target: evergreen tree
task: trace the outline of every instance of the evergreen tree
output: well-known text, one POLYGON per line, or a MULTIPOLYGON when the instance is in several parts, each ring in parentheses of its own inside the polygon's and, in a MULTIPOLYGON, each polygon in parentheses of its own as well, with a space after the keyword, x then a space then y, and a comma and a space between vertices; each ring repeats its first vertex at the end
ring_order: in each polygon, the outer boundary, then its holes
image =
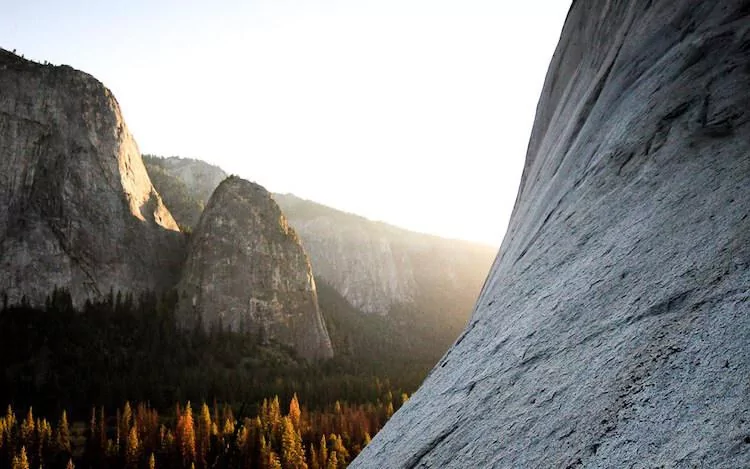
POLYGON ((206 467, 206 458, 209 448, 211 440, 212 428, 213 426, 209 408, 205 402, 201 405, 201 411, 199 419, 196 444, 197 448, 197 458, 200 467, 206 467))
POLYGON ((329 438, 330 450, 331 454, 336 453, 337 457, 338 463, 345 467, 348 462, 350 456, 348 451, 344 445, 341 437, 333 433, 329 438))
POLYGON ((339 469, 339 464, 336 451, 332 451, 326 465, 326 469, 339 469))
POLYGON ((5 445, 12 451, 16 447, 17 423, 15 414, 11 405, 7 405, 6 414, 4 418, 3 417, 4 425, 5 445))
POLYGON ((130 430, 128 436, 126 443, 126 463, 128 467, 133 468, 137 468, 140 455, 140 443, 139 439, 136 425, 133 425, 130 430))
POLYGON ((282 469, 281 461, 278 456, 273 450, 271 446, 267 444, 264 436, 261 436, 260 443, 260 467, 263 469, 282 469))
POLYGON ((31 448, 33 443, 33 439, 35 428, 35 423, 32 409, 33 408, 29 407, 26 417, 21 425, 21 444, 27 446, 31 448))
POLYGON ((284 417, 283 422, 282 445, 281 460, 285 469, 307 469, 305 458, 305 454, 300 435, 294 426, 290 417, 284 417))
POLYGON ((297 431, 301 431, 301 412, 299 403, 298 398, 295 392, 289 404, 289 417, 291 420, 292 424, 297 431))
POLYGON ((316 450, 315 444, 311 442, 309 453, 309 459, 310 463, 309 465, 309 469, 322 469, 319 462, 318 457, 318 453, 316 450))
POLYGON ((119 423, 120 437, 123 439, 128 438, 131 426, 132 426, 132 419, 133 415, 132 410, 130 403, 126 401, 121 415, 119 423))
POLYGON ((224 423, 222 430, 222 435, 225 436, 230 436, 234 434, 235 432, 235 425, 234 420, 229 417, 226 417, 224 423))
POLYGON ((390 418, 394 413, 394 408, 392 402, 388 402, 386 408, 386 419, 390 419, 390 418))
POLYGON ((56 443, 58 451, 70 454, 71 450, 70 431, 66 412, 67 411, 63 410, 60 421, 59 420, 56 435, 56 443))
POLYGON ((179 452, 182 458, 183 464, 186 467, 195 460, 196 453, 195 434, 191 404, 188 400, 187 404, 178 421, 177 436, 179 443, 179 452))
POLYGON ((281 435, 282 425, 281 417, 282 418, 280 403, 278 396, 276 395, 269 405, 269 420, 271 440, 270 444, 275 446, 279 441, 281 435))
POLYGON ((52 443, 52 427, 46 419, 38 419, 36 425, 37 433, 38 451, 38 455, 40 460, 44 458, 45 454, 49 451, 52 443))
POLYGON ((325 434, 321 435, 320 445, 319 462, 322 466, 326 465, 328 460, 328 456, 327 443, 325 434))
POLYGON ((99 412, 99 421, 98 432, 99 446, 101 450, 106 450, 107 444, 106 421, 104 408, 102 405, 99 412))
POLYGON ((29 459, 26 453, 26 447, 21 445, 21 454, 13 457, 13 469, 29 469, 29 459))
POLYGON ((21 446, 21 450, 19 455, 13 457, 12 462, 12 469, 29 469, 29 463, 27 455, 25 446, 21 446))

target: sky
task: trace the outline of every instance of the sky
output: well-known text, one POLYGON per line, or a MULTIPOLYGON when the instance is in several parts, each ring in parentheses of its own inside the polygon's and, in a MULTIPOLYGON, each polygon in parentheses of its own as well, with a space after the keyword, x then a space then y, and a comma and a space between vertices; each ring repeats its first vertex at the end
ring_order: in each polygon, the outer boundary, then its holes
POLYGON ((500 246, 514 203, 537 102, 571 0, 530 0, 519 2, 492 0, 142 0, 114 1, 86 0, 1 0, 0 46, 34 60, 69 65, 94 75, 113 91, 142 153, 203 159, 276 192, 291 193, 330 206, 409 229, 500 246))

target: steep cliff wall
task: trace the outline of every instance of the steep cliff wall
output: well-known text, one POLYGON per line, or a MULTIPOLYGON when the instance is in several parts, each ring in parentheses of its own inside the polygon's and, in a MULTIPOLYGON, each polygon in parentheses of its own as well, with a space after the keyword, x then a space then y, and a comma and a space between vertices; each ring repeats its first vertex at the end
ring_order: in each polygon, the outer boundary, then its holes
POLYGON ((571 8, 540 99, 519 194, 508 231, 467 328, 420 388, 353 463, 352 467, 750 467, 750 138, 750 4, 746 1, 576 0, 571 8))
POLYGON ((124 122, 118 105, 111 92, 91 76, 66 66, 46 66, 28 61, 0 49, 0 292, 7 294, 10 301, 18 301, 24 294, 32 303, 41 303, 55 286, 69 288, 76 303, 108 293, 110 289, 128 291, 159 290, 175 284, 184 251, 183 237, 150 181, 137 147, 124 122))
POLYGON ((193 327, 199 320, 205 328, 217 325, 236 331, 256 333, 266 341, 272 341, 294 348, 299 356, 308 359, 329 358, 333 353, 328 333, 318 307, 317 295, 309 261, 295 233, 268 192, 260 186, 236 177, 230 177, 220 184, 211 197, 191 238, 188 257, 179 287, 178 318, 187 327, 193 327))

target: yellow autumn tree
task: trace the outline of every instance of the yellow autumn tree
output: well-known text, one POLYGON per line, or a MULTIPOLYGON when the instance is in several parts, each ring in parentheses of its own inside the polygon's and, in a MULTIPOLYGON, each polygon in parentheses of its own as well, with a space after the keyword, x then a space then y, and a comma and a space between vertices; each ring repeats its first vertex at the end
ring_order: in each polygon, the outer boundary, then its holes
POLYGON ((127 401, 126 401, 118 424, 121 437, 124 439, 128 438, 130 430, 132 423, 133 414, 131 404, 127 401))
POLYGON ((128 467, 133 468, 137 468, 139 459, 141 451, 141 445, 139 440, 137 428, 135 423, 130 429, 126 443, 126 463, 128 467))
POLYGON ((34 434, 35 428, 35 423, 32 409, 33 408, 29 407, 26 417, 23 421, 21 425, 21 444, 31 446, 34 434))
POLYGON ((332 451, 329 457, 326 465, 326 469, 339 469, 339 464, 337 455, 336 451, 332 451))
POLYGON ((344 467, 346 467, 346 465, 349 461, 350 456, 348 451, 344 445, 341 437, 335 434, 329 436, 330 454, 336 453, 337 457, 338 463, 344 467))
POLYGON ((56 443, 58 451, 70 453, 71 451, 70 431, 66 412, 67 411, 63 410, 56 432, 56 443))
POLYGON ((320 442, 319 457, 318 459, 321 466, 326 466, 328 459, 328 455, 326 435, 322 434, 320 442))
POLYGON ((311 443, 309 452, 310 458, 309 469, 321 469, 320 464, 318 458, 319 457, 314 443, 311 443))
POLYGON ((301 411, 297 395, 295 392, 290 402, 288 415, 291 420, 292 424, 297 431, 301 431, 301 411))
POLYGON ((208 452, 210 444, 213 425, 209 408, 207 404, 203 401, 198 423, 196 447, 196 456, 200 467, 206 467, 206 456, 208 452))
POLYGON ((268 418, 269 420, 271 440, 269 443, 273 445, 278 443, 279 439, 281 435, 282 424, 281 419, 282 415, 281 411, 280 402, 278 396, 274 396, 274 398, 271 402, 269 408, 269 414, 268 418))
POLYGON ((189 467, 195 460, 196 452, 195 433, 193 416, 192 414, 191 403, 188 401, 184 410, 182 411, 177 424, 177 438, 179 451, 185 467, 189 467))
POLYGON ((271 446, 266 443, 265 437, 261 435, 260 440, 260 469, 282 469, 281 461, 278 456, 273 450, 271 446))
POLYGON ((12 469, 29 469, 29 463, 27 455, 25 446, 22 446, 21 449, 20 454, 13 457, 11 465, 12 469))
POLYGON ((307 469, 307 465, 305 461, 305 454, 300 434, 294 426, 290 417, 284 417, 282 421, 283 428, 282 437, 282 442, 281 461, 285 469, 307 469))

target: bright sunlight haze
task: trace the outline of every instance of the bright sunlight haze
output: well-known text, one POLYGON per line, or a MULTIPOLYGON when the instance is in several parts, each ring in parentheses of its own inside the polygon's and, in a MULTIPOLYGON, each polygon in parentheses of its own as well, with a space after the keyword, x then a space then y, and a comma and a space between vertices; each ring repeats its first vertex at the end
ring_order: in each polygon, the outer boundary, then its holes
POLYGON ((313 2, 297 0, 217 1, 138 0, 118 2, 30 0, 9 2, 0 18, 0 44, 31 59, 69 65, 94 75, 113 90, 142 152, 203 159, 277 192, 289 192, 333 207, 418 231, 500 245, 514 202, 538 96, 570 2, 543 0, 525 2, 405 0, 325 0, 313 2))

